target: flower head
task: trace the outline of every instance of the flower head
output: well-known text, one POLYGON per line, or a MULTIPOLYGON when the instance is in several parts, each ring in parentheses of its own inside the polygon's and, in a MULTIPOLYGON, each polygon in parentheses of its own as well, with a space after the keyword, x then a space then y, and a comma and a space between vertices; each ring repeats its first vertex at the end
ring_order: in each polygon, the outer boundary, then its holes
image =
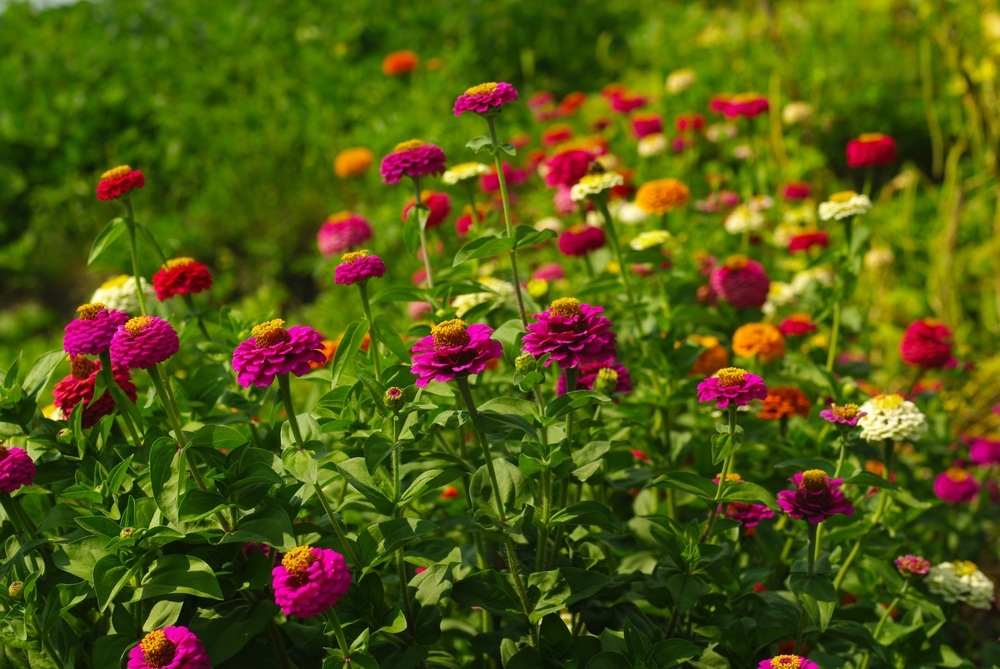
POLYGON ((317 331, 307 326, 294 326, 285 330, 283 320, 275 319, 252 327, 251 332, 252 337, 239 344, 233 354, 232 365, 238 376, 237 381, 243 386, 269 387, 277 374, 292 374, 299 377, 310 371, 310 362, 322 364, 325 360, 323 340, 317 331))
MULTIPOLYGON (((138 295, 135 278, 131 276, 122 274, 106 281, 94 292, 90 300, 91 303, 100 303, 106 305, 108 309, 122 311, 128 313, 134 313, 140 310, 138 295)), ((155 294, 150 284, 144 278, 140 277, 140 282, 145 299, 154 299, 155 294)))
POLYGON ((638 140, 636 147, 637 152, 640 157, 648 158, 660 155, 666 151, 668 145, 666 136, 661 133, 654 133, 643 137, 638 140))
POLYGON ((745 204, 735 207, 727 216, 723 224, 726 231, 731 234, 737 234, 752 233, 760 231, 764 227, 765 221, 765 217, 757 210, 745 204))
POLYGON ((783 357, 785 352, 785 344, 783 335, 775 326, 765 323, 749 323, 738 328, 733 335, 732 342, 732 349, 736 355, 747 358, 757 357, 763 362, 768 362, 783 357))
POLYGON ((811 333, 817 330, 816 324, 812 323, 810 315, 805 313, 795 313, 783 320, 778 328, 785 337, 793 337, 803 336, 811 333))
POLYGON ((379 256, 371 254, 366 250, 355 251, 342 255, 342 262, 335 268, 335 282, 344 285, 350 285, 376 277, 384 276, 387 267, 379 256))
POLYGON ((204 264, 196 262, 191 258, 183 257, 169 260, 152 278, 152 283, 158 300, 163 301, 177 294, 194 294, 207 290, 211 287, 213 280, 211 273, 204 264))
POLYGON ((984 437, 969 438, 969 459, 974 463, 981 466, 990 466, 996 464, 1000 464, 1000 440, 984 437))
MULTIPOLYGON (((452 207, 450 196, 445 193, 426 190, 421 192, 421 202, 430 209, 425 229, 431 229, 443 224, 451 212, 452 207)), ((402 212, 402 219, 405 223, 409 218, 411 211, 415 205, 415 200, 411 199, 404 208, 402 212)))
POLYGON ((580 367, 584 363, 599 363, 606 366, 612 363, 616 355, 616 334, 611 331, 612 323, 602 315, 603 307, 582 303, 574 298, 561 298, 552 302, 547 311, 533 315, 537 322, 528 324, 522 343, 524 350, 539 358, 546 354, 550 356, 545 365, 555 361, 564 369, 580 367))
POLYGON ((83 354, 98 355, 105 352, 109 349, 114 332, 130 318, 124 311, 119 311, 107 308, 103 303, 91 303, 80 306, 77 310, 78 317, 66 325, 64 331, 64 350, 73 357, 83 354))
POLYGON ((952 603, 961 602, 978 609, 989 610, 993 604, 995 597, 995 585, 973 562, 957 560, 953 562, 945 562, 931 567, 926 580, 928 590, 932 593, 940 596, 946 601, 952 603))
POLYGON ((582 224, 577 224, 561 233, 557 241, 558 249, 562 254, 573 257, 582 257, 605 246, 606 240, 604 230, 599 227, 582 224))
POLYGON ((690 199, 690 192, 688 187, 677 179, 668 178, 649 181, 640 186, 636 194, 635 202, 647 214, 661 215, 686 206, 690 199))
POLYGON ((787 490, 780 491, 777 496, 778 505, 793 518, 806 520, 812 524, 819 523, 836 514, 853 515, 854 509, 852 502, 839 489, 843 479, 831 479, 823 470, 816 469, 796 474, 789 480, 796 485, 795 491, 787 490))
POLYGON ((934 494, 945 503, 953 504, 972 502, 980 492, 980 484, 967 470, 957 467, 950 467, 935 478, 933 486, 934 494))
POLYGON ((806 182, 789 182, 784 185, 781 192, 782 198, 788 201, 798 201, 808 199, 812 193, 812 188, 810 184, 806 182))
POLYGON ((337 154, 334 161, 334 172, 338 178, 345 179, 363 175, 371 166, 374 161, 374 155, 372 151, 365 147, 350 147, 344 149, 337 154))
POLYGON ((171 626, 151 631, 135 646, 129 651, 128 669, 211 669, 210 659, 206 650, 197 636, 186 627, 178 626, 171 626))
POLYGON ((383 60, 382 65, 382 70, 385 75, 390 76, 398 76, 410 73, 416 69, 419 64, 419 58, 416 53, 410 50, 400 50, 388 53, 383 60))
POLYGON ((576 202, 581 202, 591 197, 597 196, 612 190, 615 187, 625 185, 624 177, 620 174, 616 172, 599 172, 584 175, 577 183, 572 186, 570 191, 571 199, 576 202))
POLYGON ((848 166, 852 168, 880 166, 892 164, 896 159, 897 148, 894 139, 890 136, 879 133, 867 133, 847 142, 846 153, 848 166))
POLYGON ((681 93, 694 85, 697 81, 697 74, 690 68, 682 68, 668 73, 665 83, 665 88, 668 93, 675 94, 681 93))
POLYGON ((868 196, 851 191, 843 191, 831 195, 828 200, 820 204, 818 210, 820 219, 824 221, 832 220, 838 220, 864 214, 871 208, 871 202, 868 196))
POLYGON ((272 570, 272 583, 275 594, 275 601, 286 615, 294 615, 300 618, 309 618, 323 613, 334 605, 349 589, 352 582, 350 571, 342 555, 333 550, 306 546, 298 546, 287 553, 279 565, 272 570))
POLYGON ((731 257, 722 265, 713 270, 710 279, 711 286, 720 297, 737 309, 752 308, 760 308, 767 300, 770 287, 770 280, 761 264, 741 255, 731 257))
POLYGON ((431 334, 421 339, 411 350, 413 361, 411 372, 417 376, 416 385, 424 388, 431 381, 447 382, 456 378, 481 373, 490 361, 502 357, 502 344, 491 339, 493 329, 485 325, 476 324, 469 326, 459 318, 439 323, 431 328, 431 334))
MULTIPOLYGON (((616 362, 608 363, 592 362, 581 363, 578 369, 578 374, 576 384, 576 390, 597 390, 598 381, 607 386, 606 395, 623 394, 630 394, 633 389, 632 381, 629 371, 621 364, 616 362)), ((556 391, 558 396, 567 392, 567 380, 565 370, 557 381, 556 391)))
POLYGON ((931 568, 930 562, 923 557, 910 554, 895 558, 894 563, 898 570, 905 576, 926 576, 931 568))
POLYGON ((697 390, 697 397, 699 402, 716 401, 718 408, 726 408, 730 406, 745 406, 755 399, 763 399, 767 396, 768 390, 761 377, 750 373, 740 368, 726 367, 699 383, 697 390))
POLYGON ((808 418, 811 408, 811 402, 804 392, 794 387, 780 386, 769 389, 767 396, 763 399, 762 410, 758 414, 759 418, 766 420, 778 420, 785 419, 798 415, 804 418, 808 418))
POLYGON ((403 176, 418 178, 431 175, 441 175, 445 170, 446 155, 437 145, 427 144, 417 138, 399 144, 388 154, 383 158, 380 167, 380 172, 383 182, 387 184, 397 183, 403 176))
POLYGON ((511 84, 504 82, 488 82, 470 88, 457 98, 453 108, 454 115, 458 116, 467 111, 471 111, 481 115, 494 115, 500 111, 500 107, 514 101, 518 98, 518 92, 511 84))
POLYGON ((950 329, 939 320, 931 318, 924 318, 916 321, 909 326, 904 334, 900 344, 900 353, 905 363, 927 369, 943 368, 954 359, 952 333, 950 329))
POLYGON ((829 422, 839 426, 854 427, 861 418, 867 415, 866 413, 861 411, 858 405, 854 404, 850 404, 838 405, 832 402, 829 408, 820 412, 820 417, 829 422))
POLYGON ((640 139, 646 136, 663 132, 663 119, 659 114, 651 113, 640 113, 633 116, 631 119, 633 133, 636 138, 640 139))
POLYGON ((728 118, 734 118, 738 117, 753 118, 769 110, 769 103, 766 96, 753 92, 734 94, 722 94, 714 96, 710 101, 709 107, 711 111, 722 114, 728 118))
POLYGON ((758 669, 820 669, 820 667, 803 656, 795 655, 780 655, 759 663, 758 669))
POLYGON ((640 233, 628 243, 633 250, 646 250, 662 246, 672 239, 672 235, 668 232, 664 230, 651 230, 640 233))
POLYGON ((492 171, 487 165, 476 162, 469 162, 456 165, 445 171, 442 176, 442 182, 448 185, 453 185, 488 174, 492 171))
POLYGON ((25 450, 17 447, 9 447, 0 442, 0 492, 11 493, 23 486, 32 484, 36 471, 36 465, 25 450))
POLYGON ((675 119, 675 127, 678 132, 683 133, 688 133, 700 131, 705 127, 705 117, 699 113, 691 112, 679 114, 675 119))
POLYGON ((692 366, 688 376, 713 376, 720 370, 729 366, 729 356, 725 347, 721 345, 717 337, 692 334, 687 339, 705 348, 699 355, 692 366))
POLYGON ((588 151, 580 149, 572 149, 557 153, 543 162, 540 167, 546 185, 551 188, 562 186, 569 188, 576 184, 586 173, 594 155, 588 151))
POLYGON ((115 366, 130 369, 144 369, 168 359, 179 350, 179 338, 172 325, 164 319, 154 316, 140 316, 129 320, 115 332, 110 347, 110 354, 115 366))
POLYGON ((862 429, 859 437, 870 442, 879 442, 888 439, 895 441, 911 441, 919 439, 928 429, 926 417, 914 403, 897 394, 879 395, 863 404, 860 409, 865 415, 859 418, 857 423, 862 429))
POLYGON ((806 252, 813 247, 827 248, 829 245, 829 236, 826 232, 811 230, 792 235, 788 243, 788 249, 791 253, 806 252))
MULTIPOLYGON (((93 361, 82 355, 78 355, 72 358, 70 374, 55 384, 53 391, 54 405, 60 409, 64 416, 70 416, 74 408, 80 404, 83 408, 81 427, 90 428, 103 417, 113 412, 115 408, 115 402, 110 392, 106 391, 94 402, 94 392, 101 365, 99 361, 93 361)), ((128 368, 121 367, 113 369, 113 379, 133 403, 137 397, 137 388, 131 381, 131 376, 128 368)))
POLYGON ((326 257, 331 257, 367 243, 373 238, 373 232, 370 223, 361 215, 348 211, 342 211, 337 213, 330 215, 317 232, 317 243, 320 253, 326 257))
POLYGON ((145 184, 143 173, 139 170, 133 170, 129 165, 121 165, 103 173, 97 186, 97 198, 103 201, 116 199, 127 194, 135 188, 142 188, 145 184))

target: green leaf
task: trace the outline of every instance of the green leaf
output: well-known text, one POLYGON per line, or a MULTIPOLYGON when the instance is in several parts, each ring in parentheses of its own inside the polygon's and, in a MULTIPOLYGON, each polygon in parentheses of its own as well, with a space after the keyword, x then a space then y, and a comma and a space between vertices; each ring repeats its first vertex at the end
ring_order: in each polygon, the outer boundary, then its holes
POLYGON ((232 534, 223 535, 221 543, 243 543, 250 542, 263 543, 280 550, 286 551, 295 547, 296 541, 293 526, 288 514, 283 508, 275 504, 269 504, 251 514, 239 519, 236 529, 232 534))
POLYGON ((863 471, 852 476, 844 481, 845 484, 856 485, 866 487, 885 489, 895 492, 900 492, 900 488, 896 484, 889 481, 882 477, 878 476, 871 472, 863 471))
POLYGON ((136 594, 136 599, 145 599, 180 594, 187 594, 221 600, 223 596, 213 569, 209 564, 194 556, 179 554, 161 556, 151 566, 141 584, 141 588, 136 594))
POLYGON ((388 317, 384 314, 375 315, 373 326, 378 339, 395 356, 404 363, 409 364, 411 360, 409 350, 392 324, 388 317))
POLYGON ((552 515, 550 523, 557 525, 592 525, 619 532, 622 528, 621 523, 607 505, 593 500, 585 500, 571 504, 552 515))
POLYGON ((510 238, 491 235, 484 235, 464 245, 455 255, 453 262, 453 267, 457 267, 471 260, 487 257, 491 257, 510 252, 514 247, 514 243, 510 238))
POLYGON ((462 472, 456 469, 441 470, 433 469, 423 472, 414 479, 400 497, 399 503, 403 505, 407 504, 430 491, 436 490, 440 488, 461 476, 462 472))
POLYGON ((510 576, 490 568, 473 573, 452 585, 451 599, 460 605, 467 607, 478 606, 493 614, 509 619, 524 620, 523 612, 510 576))
POLYGON ((94 588, 100 610, 104 611, 111 602, 113 597, 118 593, 139 566, 138 561, 131 571, 125 567, 117 555, 110 555, 100 560, 94 567, 94 588))
POLYGON ((182 497, 179 508, 179 518, 184 522, 195 522, 211 515, 217 511, 225 509, 228 505, 226 499, 218 492, 193 488, 182 497))
POLYGON ((598 472, 603 464, 605 454, 610 450, 611 444, 609 441, 594 441, 587 443, 584 447, 573 450, 572 457, 573 462, 576 467, 572 474, 580 481, 585 482, 598 472))
POLYGON ((345 368, 353 359, 359 350, 364 337, 368 330, 368 320, 360 320, 352 323, 346 328, 336 351, 331 365, 332 387, 336 387, 345 368))
POLYGON ((102 536, 110 538, 117 538, 120 534, 121 528, 117 522, 103 516, 80 516, 74 519, 76 523, 94 535, 102 536))
POLYGON ((515 156, 517 152, 516 148, 513 144, 507 143, 503 144, 496 148, 501 150, 505 153, 510 156, 515 156))
POLYGON ((98 233, 93 242, 88 259, 87 265, 92 264, 117 238, 125 229, 127 225, 125 219, 119 217, 113 219, 98 233))
POLYGON ((437 525, 426 520, 410 518, 398 518, 369 526, 360 532, 357 539, 358 556, 361 563, 365 565, 364 571, 368 571, 384 560, 390 558, 397 549, 419 537, 439 529, 437 525))
POLYGON ((553 238, 557 235, 555 231, 548 229, 536 230, 533 226, 521 224, 514 228, 514 237, 515 241, 514 248, 519 248, 535 246, 543 243, 549 239, 553 238))
POLYGON ((739 433, 731 435, 727 433, 725 434, 714 434, 711 440, 712 448, 713 465, 721 463, 731 454, 737 452, 742 445, 743 439, 743 435, 739 433))
POLYGON ((473 418, 474 425, 483 432, 487 434, 505 437, 512 431, 520 432, 528 435, 538 441, 538 436, 536 430, 529 422, 519 415, 488 412, 479 414, 473 418))
MULTIPOLYGON (((517 467, 501 458, 493 461, 501 501, 508 516, 517 515, 522 507, 533 499, 529 481, 517 467)), ((477 470, 470 483, 470 495, 476 515, 484 514, 502 523, 507 519, 498 518, 495 497, 487 468, 486 464, 477 470)))
POLYGON ((545 408, 546 423, 549 423, 577 409, 610 402, 610 398, 600 393, 587 390, 579 390, 566 393, 553 399, 545 408))
POLYGON ((628 658, 618 653, 610 651, 605 651, 594 655, 586 665, 586 669, 622 669, 626 667, 632 666, 628 658))
POLYGON ((516 398, 504 397, 499 397, 487 401, 478 407, 481 412, 489 411, 502 414, 515 415, 531 418, 535 417, 535 404, 528 400, 516 398))
POLYGON ((179 522, 180 466, 181 452, 174 440, 165 437, 156 440, 150 450, 149 459, 149 468, 150 482, 154 499, 163 514, 175 525, 179 522))
POLYGON ((156 629, 172 625, 176 622, 180 615, 183 605, 183 601, 162 600, 155 603, 151 608, 150 612, 143 625, 143 631, 148 632, 152 631, 156 629))
POLYGON ((391 496, 391 484, 378 480, 369 471, 364 458, 350 458, 336 465, 337 469, 344 478, 373 505, 378 512, 388 516, 392 514, 394 506, 391 496))
POLYGON ((729 483, 725 486, 721 500, 723 502, 731 502, 735 501, 762 504, 774 509, 779 509, 775 497, 766 489, 759 485, 749 482, 738 482, 734 483, 729 483))
POLYGON ((49 351, 36 359, 29 370, 22 384, 23 391, 33 399, 37 399, 38 395, 48 383, 56 368, 67 357, 63 350, 49 351))
POLYGON ((565 567, 558 570, 531 573, 528 578, 529 597, 535 602, 528 619, 532 622, 536 622, 550 613, 556 612, 594 595, 612 583, 612 579, 604 574, 577 568, 565 567))
POLYGON ((190 437, 189 446, 202 446, 221 449, 233 450, 247 443, 250 439, 244 436, 242 432, 234 428, 222 425, 205 424, 190 437))
POLYGON ((650 652, 652 660, 649 666, 654 666, 658 669, 668 669, 679 665, 700 655, 702 650, 697 646, 683 639, 669 639, 655 645, 650 652))
POLYGON ((319 477, 319 469, 318 464, 310 451, 293 447, 285 449, 282 453, 282 463, 286 471, 298 480, 304 483, 310 484, 314 484, 318 483, 319 477))
POLYGON ((262 637, 269 621, 280 611, 271 599, 264 598, 252 604, 241 599, 237 599, 219 604, 210 609, 199 609, 188 626, 202 640, 214 666, 218 666, 235 656, 251 641, 262 637))
POLYGON ((132 462, 134 456, 130 455, 111 470, 106 478, 102 487, 102 493, 106 499, 112 499, 117 495, 126 477, 129 473, 129 468, 132 462))
POLYGON ((820 469, 824 471, 829 475, 832 476, 836 468, 834 463, 828 460, 820 458, 798 458, 780 462, 774 465, 774 469, 787 469, 795 471, 805 471, 811 469, 820 469))
POLYGON ((491 137, 483 135, 475 137, 467 142, 466 147, 476 152, 478 152, 485 147, 492 147, 491 137))
POLYGON ((681 471, 677 472, 670 472, 650 485, 659 488, 663 487, 681 491, 706 499, 713 499, 717 491, 718 485, 711 480, 698 475, 692 472, 681 471))

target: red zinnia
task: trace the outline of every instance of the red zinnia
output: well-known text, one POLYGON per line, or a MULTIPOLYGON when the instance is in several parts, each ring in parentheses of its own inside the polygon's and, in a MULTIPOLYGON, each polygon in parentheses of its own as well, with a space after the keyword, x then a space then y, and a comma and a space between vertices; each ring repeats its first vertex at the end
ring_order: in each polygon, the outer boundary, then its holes
MULTIPOLYGON (((451 202, 450 198, 447 194, 431 191, 422 191, 421 196, 422 203, 426 205, 430 208, 430 213, 426 225, 426 229, 430 229, 441 225, 447 218, 451 212, 451 202)), ((402 212, 402 219, 404 223, 409 219, 410 213, 415 204, 415 200, 411 199, 404 208, 402 212)))
POLYGON ((900 352, 905 363, 928 369, 940 368, 944 367, 953 360, 953 343, 951 330, 939 320, 931 318, 926 318, 914 322, 907 329, 901 341, 900 352))
POLYGON ((115 199, 127 194, 135 188, 142 188, 145 183, 143 173, 139 170, 133 170, 129 165, 121 165, 103 173, 97 186, 97 198, 103 201, 115 199))
POLYGON ((163 301, 177 294, 196 294, 212 287, 213 277, 206 266, 187 257, 168 260, 164 266, 152 276, 152 283, 158 300, 163 301))
POLYGON ((788 250, 793 253, 800 252, 806 252, 814 246, 818 246, 825 249, 829 244, 829 237, 827 233, 823 231, 809 231, 792 236, 789 242, 788 250))
POLYGON ((605 234, 602 228, 581 224, 577 224, 565 231, 559 236, 557 244, 560 252, 567 256, 578 257, 584 256, 604 246, 606 241, 605 234))
POLYGON ((889 165, 895 162, 897 149, 896 144, 892 137, 879 133, 867 133, 847 142, 846 153, 848 166, 852 168, 889 165))

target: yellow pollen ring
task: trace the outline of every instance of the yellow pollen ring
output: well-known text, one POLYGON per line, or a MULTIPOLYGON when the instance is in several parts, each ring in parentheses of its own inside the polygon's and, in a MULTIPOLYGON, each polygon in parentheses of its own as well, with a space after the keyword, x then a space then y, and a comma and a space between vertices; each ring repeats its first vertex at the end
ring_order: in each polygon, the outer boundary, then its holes
POLYGON ((470 338, 467 332, 467 324, 460 319, 452 319, 433 326, 431 333, 435 346, 461 346, 469 343, 470 338))
POLYGON ((818 469, 804 471, 801 480, 801 485, 808 490, 813 491, 822 490, 827 487, 827 475, 825 471, 818 469))
POLYGON ((310 565, 316 562, 317 558, 312 552, 312 548, 308 546, 298 546, 287 553, 282 560, 282 564, 288 572, 294 575, 302 575, 307 571, 310 565))
POLYGON ((329 215, 325 222, 334 223, 349 219, 354 215, 353 212, 346 210, 338 212, 329 215))
POLYGON ((370 255, 367 249, 360 250, 343 254, 341 259, 343 263, 351 264, 360 259, 370 255))
MULTIPOLYGON (((725 478, 726 482, 743 482, 742 477, 737 473, 731 472, 726 474, 725 478)), ((717 478, 722 478, 722 473, 717 474, 717 478)))
POLYGON ((966 481, 969 477, 968 472, 963 469, 955 467, 951 467, 946 470, 946 474, 947 478, 954 482, 960 483, 966 481))
POLYGON ((398 152, 414 150, 424 146, 424 141, 417 139, 411 139, 398 144, 394 147, 393 152, 398 152))
POLYGON ((829 196, 829 201, 835 203, 844 203, 848 202, 853 198, 857 196, 857 192, 850 190, 835 193, 829 196))
POLYGON ((124 327, 129 334, 134 337, 139 335, 152 321, 152 317, 148 316, 142 316, 138 317, 135 317, 126 322, 124 327))
POLYGON ((497 89, 497 82, 488 82, 481 84, 469 88, 465 91, 465 95, 474 96, 479 96, 491 93, 497 89))
POLYGON ((725 264, 727 268, 734 270, 741 270, 746 268, 751 260, 746 255, 735 255, 728 258, 725 264))
POLYGON ((104 172, 101 176, 101 180, 118 178, 132 171, 132 168, 128 165, 120 165, 104 172))
POLYGON ((801 659, 799 656, 791 655, 782 655, 772 658, 771 663, 772 669, 800 669, 801 665, 801 659))
POLYGON ((144 637, 140 643, 144 659, 147 666, 158 669, 167 665, 173 660, 176 652, 176 646, 166 638, 164 631, 160 628, 151 632, 144 637))
POLYGON ((847 404, 840 406, 834 405, 832 409, 833 414, 836 418, 849 420, 853 418, 857 415, 859 408, 857 404, 847 404))
POLYGON ((549 310, 550 313, 565 317, 570 317, 583 315, 580 306, 580 301, 575 298, 559 298, 551 303, 549 310))
POLYGON ((274 319, 252 327, 251 334, 255 339, 257 347, 267 347, 288 339, 288 335, 284 328, 284 321, 281 319, 274 319))
POLYGON ((719 381, 719 385, 726 387, 736 386, 742 384, 745 380, 747 371, 740 368, 728 367, 718 371, 716 375, 719 381))
POLYGON ((870 143, 879 141, 886 137, 886 135, 882 133, 862 133, 858 138, 858 140, 864 143, 870 143))
POLYGON ((107 308, 105 304, 101 303, 89 303, 80 306, 76 310, 80 319, 87 320, 93 320, 99 313, 107 308))
POLYGON ((122 274, 105 281, 101 286, 102 289, 108 289, 117 288, 125 285, 129 281, 133 279, 130 275, 122 274))
POLYGON ((166 261, 165 266, 167 269, 171 269, 182 266, 192 264, 195 262, 193 258, 187 257, 181 257, 172 259, 166 261))
POLYGON ((970 561, 961 560, 953 562, 957 576, 970 576, 975 573, 978 569, 977 565, 970 561))
POLYGON ((904 401, 904 398, 898 394, 885 394, 875 397, 872 401, 873 405, 878 409, 883 410, 890 410, 898 408, 904 401))

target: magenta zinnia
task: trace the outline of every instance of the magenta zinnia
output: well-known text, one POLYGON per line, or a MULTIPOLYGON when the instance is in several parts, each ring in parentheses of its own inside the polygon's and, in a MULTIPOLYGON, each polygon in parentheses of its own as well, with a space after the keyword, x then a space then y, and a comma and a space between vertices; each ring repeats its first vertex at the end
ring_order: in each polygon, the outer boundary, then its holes
POLYGON ((126 312, 109 309, 102 303, 92 303, 83 305, 77 309, 78 318, 67 324, 64 331, 64 349, 69 355, 74 357, 82 354, 99 355, 109 350, 112 338, 119 327, 123 325, 130 319, 126 312))
POLYGON ((294 615, 300 618, 307 618, 323 613, 336 604, 340 597, 347 593, 352 582, 350 571, 342 555, 330 549, 305 546, 298 546, 287 553, 279 565, 272 570, 275 600, 286 615, 294 615))
POLYGON ((110 354, 115 367, 146 369, 169 358, 179 350, 179 338, 173 327, 164 319, 154 316, 140 316, 129 320, 115 332, 110 347, 110 354))
POLYGON ((697 397, 699 402, 716 401, 718 408, 725 408, 731 405, 740 406, 746 406, 751 400, 758 399, 762 400, 767 396, 768 390, 761 377, 750 373, 740 368, 728 367, 719 370, 716 374, 705 379, 697 387, 697 397))
POLYGON ((758 669, 820 669, 819 665, 812 662, 803 656, 793 655, 779 655, 767 660, 761 661, 758 666, 758 669))
POLYGON ((795 484, 796 490, 781 490, 777 496, 778 505, 793 518, 806 520, 812 524, 817 524, 836 514, 851 516, 854 512, 853 504, 839 489, 843 479, 831 479, 823 470, 815 469, 796 474, 789 480, 795 484))
POLYGON ((350 285, 373 278, 383 277, 387 268, 379 256, 371 254, 366 250, 361 250, 355 252, 344 254, 341 263, 335 268, 335 283, 345 285, 350 285))
POLYGON ((459 96, 454 104, 454 115, 458 116, 465 112, 470 111, 483 115, 492 115, 498 113, 502 106, 518 99, 518 92, 511 84, 504 82, 488 82, 467 89, 463 94, 459 96))
POLYGON ((367 243, 373 238, 373 232, 370 224, 363 216, 349 211, 342 211, 328 217, 317 233, 317 243, 320 253, 327 257, 331 257, 367 243))
POLYGON ((476 324, 469 326, 462 320, 454 319, 432 326, 431 334, 421 339, 411 350, 413 361, 411 372, 418 377, 416 381, 417 386, 424 387, 431 381, 447 382, 459 377, 482 372, 489 361, 502 356, 502 344, 491 339, 493 331, 489 326, 476 324))
POLYGON ((128 669, 211 669, 210 659, 205 648, 196 635, 184 626, 171 626, 154 630, 148 634, 135 646, 129 651, 128 669))
POLYGON ((311 370, 310 363, 325 363, 322 336, 310 326, 294 326, 285 330, 283 320, 275 319, 258 325, 251 329, 252 337, 239 344, 233 354, 232 365, 238 376, 238 382, 245 387, 252 385, 259 387, 269 387, 277 374, 292 374, 300 377, 311 370))
POLYGON ((7 447, 0 442, 0 492, 11 493, 23 486, 32 484, 36 471, 36 465, 26 451, 17 447, 7 447))
POLYGON ((538 358, 549 354, 545 367, 556 361, 562 369, 575 368, 585 363, 596 363, 606 366, 612 363, 616 355, 616 334, 611 331, 612 322, 602 315, 603 307, 582 303, 574 298, 561 298, 554 301, 547 311, 533 315, 537 322, 528 324, 522 342, 523 350, 538 358))
POLYGON ((403 176, 418 178, 431 175, 441 175, 445 170, 445 154, 437 145, 427 144, 417 138, 398 144, 389 154, 384 157, 380 166, 380 172, 383 182, 387 184, 397 183, 403 176))
POLYGON ((759 308, 767 301, 770 285, 770 281, 762 265, 742 255, 737 255, 729 258, 725 264, 715 269, 710 276, 710 283, 715 292, 734 307, 738 309, 749 308, 759 308))
POLYGON ((856 426, 859 419, 868 414, 860 411, 858 405, 854 404, 849 404, 839 405, 832 403, 829 408, 820 412, 820 417, 834 424, 851 427, 856 426))

